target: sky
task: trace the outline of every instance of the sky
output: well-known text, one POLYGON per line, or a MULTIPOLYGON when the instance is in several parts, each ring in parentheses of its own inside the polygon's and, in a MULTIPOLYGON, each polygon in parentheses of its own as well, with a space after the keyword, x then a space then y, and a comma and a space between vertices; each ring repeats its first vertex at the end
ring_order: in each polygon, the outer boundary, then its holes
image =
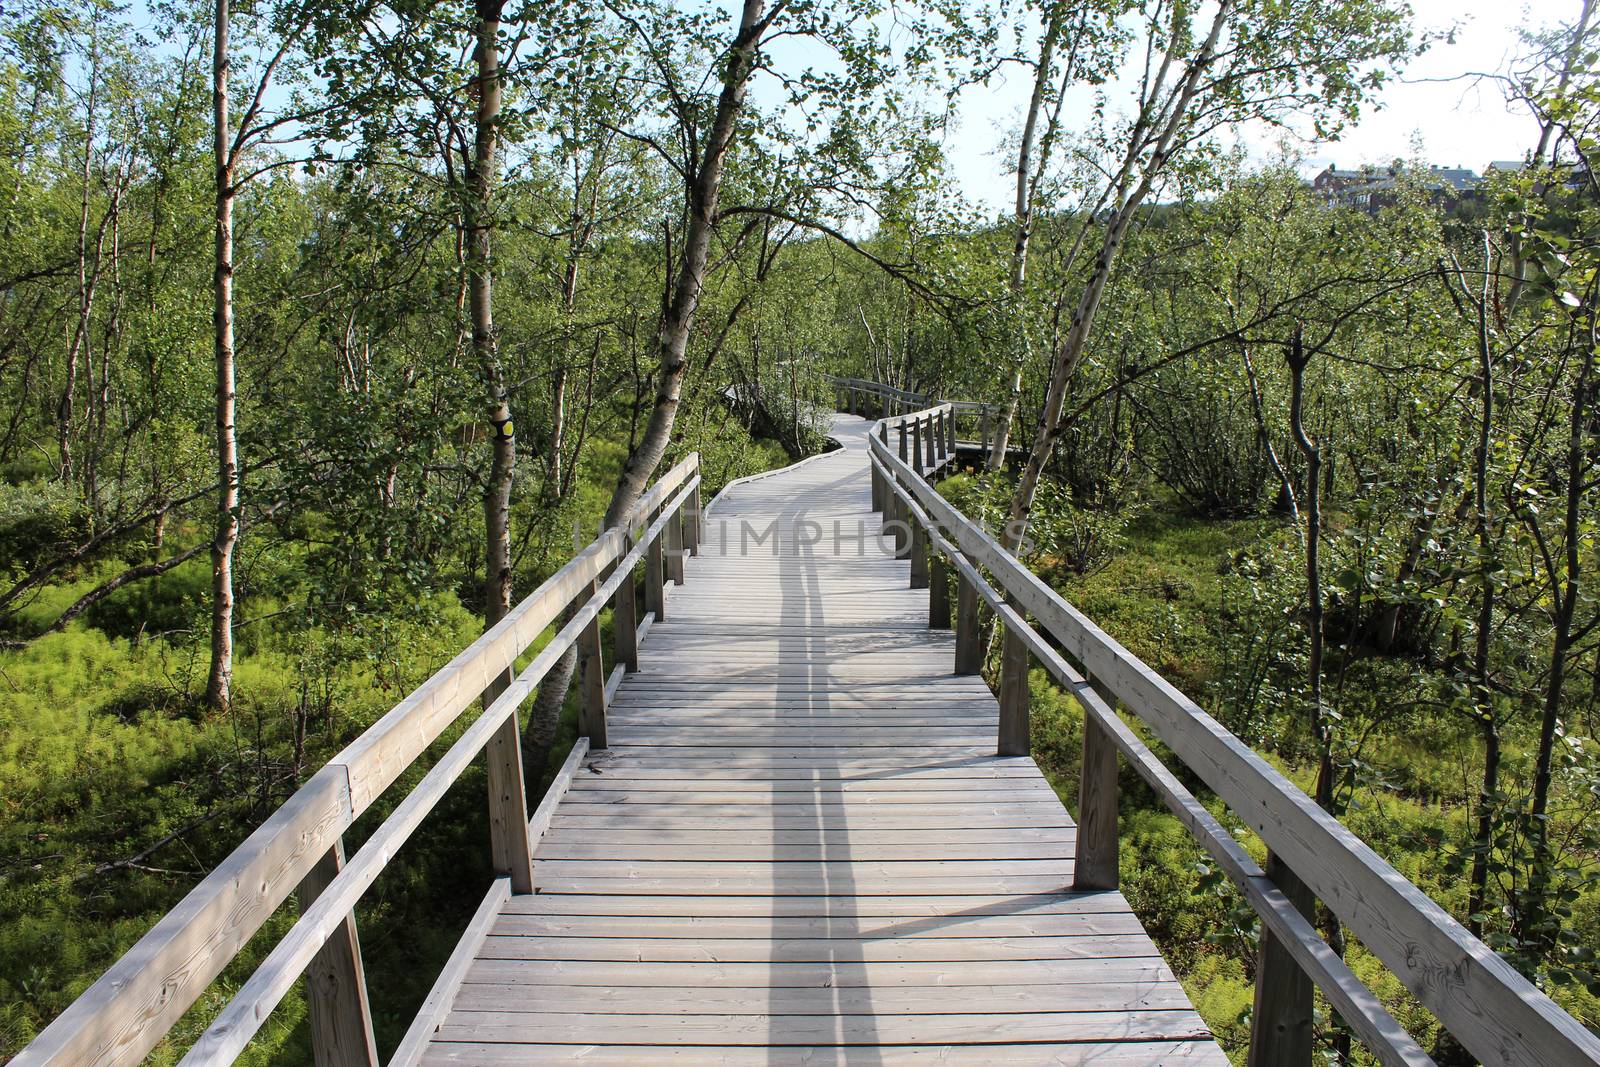
MULTIPOLYGON (((1412 157, 1440 166, 1462 166, 1481 173, 1488 161, 1521 158, 1537 138, 1537 126, 1524 110, 1511 110, 1496 87, 1460 77, 1472 71, 1500 71, 1518 45, 1517 31, 1524 26, 1540 27, 1575 18, 1579 0, 1411 0, 1418 29, 1441 32, 1457 26, 1454 43, 1439 41, 1386 85, 1371 108, 1335 142, 1294 141, 1311 174, 1334 162, 1342 169, 1412 157)), ((960 104, 961 117, 945 148, 967 199, 992 211, 1001 210, 1010 194, 1009 179, 1002 178, 1007 165, 994 152, 1009 133, 1018 129, 1031 84, 1028 71, 1012 67, 1005 79, 967 91, 960 104)), ((1282 131, 1264 128, 1235 130, 1235 137, 1257 159, 1276 157, 1282 131)))

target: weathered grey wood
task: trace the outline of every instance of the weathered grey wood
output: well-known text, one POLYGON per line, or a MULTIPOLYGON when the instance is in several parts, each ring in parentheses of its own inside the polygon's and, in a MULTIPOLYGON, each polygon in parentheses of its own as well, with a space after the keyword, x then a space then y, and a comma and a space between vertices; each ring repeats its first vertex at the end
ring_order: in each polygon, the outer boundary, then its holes
POLYGON ((974 586, 963 576, 957 575, 958 594, 956 624, 955 673, 959 675, 976 675, 981 671, 983 655, 978 593, 974 586))
POLYGON ((914 589, 927 588, 929 584, 928 539, 927 533, 920 524, 913 522, 910 530, 911 538, 909 577, 909 586, 914 589))
POLYGON ((665 579, 663 533, 647 541, 645 590, 647 610, 656 621, 666 620, 665 599, 665 579))
MULTIPOLYGON (((379 1062, 368 999, 355 916, 350 912, 313 958, 305 972, 306 994, 314 1059, 318 1067, 376 1067, 379 1062)), ((342 838, 316 863, 297 889, 301 908, 308 908, 343 868, 345 860, 342 838)))
MULTIPOLYGON (((600 620, 597 614, 584 629, 578 643, 582 681, 582 699, 579 728, 582 735, 588 738, 592 748, 606 748, 608 743, 607 720, 606 674, 602 650, 600 620)), ((591 587, 590 596, 594 595, 596 587, 591 587)))
POLYGON ((929 571, 929 629, 948 630, 951 626, 951 608, 949 596, 950 573, 943 553, 935 553, 931 556, 929 571))
MULTIPOLYGON (((20 1064, 138 1063, 146 1055, 358 816, 520 655, 582 586, 590 583, 623 552, 622 533, 611 530, 586 549, 323 768, 13 1061, 20 1064)), ((450 760, 442 760, 375 835, 312 908, 320 928, 303 918, 272 960, 274 968, 250 990, 272 989, 280 997, 348 916, 354 896, 337 912, 325 900, 338 887, 341 900, 377 876, 371 847, 410 833, 398 816, 419 819, 504 720, 487 711, 462 737, 475 743, 469 752, 452 745, 450 760), (433 772, 446 765, 453 770, 448 780, 433 772), (363 855, 370 857, 358 872, 351 872, 363 855)), ((647 492, 628 521, 632 523, 689 480, 698 466, 698 456, 690 455, 647 492)), ((253 1012, 264 1018, 270 1002, 239 1004, 230 1019, 236 1022, 253 1012)), ((535 660, 540 678, 555 657, 542 655, 535 660)), ((526 697, 523 675, 511 687, 526 697)))
MULTIPOLYGON (((1288 949, 1268 928, 1260 936, 1248 1063, 1253 1067, 1308 1067, 1314 1055, 1314 985, 1288 949)), ((1274 854, 1268 853, 1265 874, 1309 921, 1314 917, 1315 899, 1305 886, 1274 854)))
POLYGON ((514 712, 494 732, 485 748, 488 786, 492 866, 497 875, 507 877, 514 893, 529 893, 533 890, 531 848, 527 833, 527 802, 518 723, 514 712))
POLYGON ((1007 626, 1002 641, 1001 676, 999 696, 1000 710, 997 754, 1004 756, 1027 755, 1030 750, 1029 727, 1028 648, 1013 628, 1007 626))
POLYGON ((681 511, 674 509, 668 513, 664 534, 664 553, 667 575, 674 585, 682 586, 684 582, 684 562, 683 517, 681 511))
POLYGON ((683 526, 685 546, 691 555, 698 555, 702 532, 703 517, 699 484, 694 484, 691 489, 683 511, 683 526))
POLYGON ((1118 888, 1119 882, 1118 786, 1117 749, 1094 716, 1085 714, 1077 821, 1079 828, 1077 843, 1074 888, 1078 890, 1104 890, 1118 888))
MULTIPOLYGON (((999 707, 979 677, 950 674, 955 636, 927 628, 931 609, 892 560, 790 545, 757 554, 720 553, 738 539, 737 520, 779 517, 782 532, 800 531, 801 517, 828 521, 866 514, 872 497, 860 423, 841 451, 721 495, 670 619, 656 624, 610 708, 613 747, 587 757, 549 816, 535 853, 536 894, 511 899, 428 1055, 450 1063, 458 1047, 491 1064, 507 1049, 560 1048, 572 1040, 601 1063, 617 1048, 646 1063, 693 1048, 686 1062, 717 1062, 722 1053, 745 1049, 768 1060, 786 1053, 769 1045, 841 1050, 860 1045, 876 1061, 901 1049, 949 1050, 948 1036, 1007 1047, 1019 1020, 1029 1043, 1109 1050, 1088 1036, 1104 1023, 1122 1046, 1216 1058, 1181 990, 1118 893, 1069 894, 1077 847, 1072 822, 1029 758, 993 756, 999 707)), ((916 410, 919 448, 929 473, 942 468, 940 410, 916 410)))
POLYGON ((617 660, 628 673, 639 670, 639 622, 637 608, 636 582, 633 575, 633 567, 629 566, 627 574, 618 590, 613 611, 613 633, 617 660))

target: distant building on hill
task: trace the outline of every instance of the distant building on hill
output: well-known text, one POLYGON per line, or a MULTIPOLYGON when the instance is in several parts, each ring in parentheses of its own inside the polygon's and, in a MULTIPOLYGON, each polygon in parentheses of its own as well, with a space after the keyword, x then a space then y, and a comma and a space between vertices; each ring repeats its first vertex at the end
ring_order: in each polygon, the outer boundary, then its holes
POLYGON ((1373 212, 1394 202, 1401 187, 1408 184, 1420 187, 1435 201, 1454 200, 1475 191, 1484 181, 1474 170, 1457 166, 1449 167, 1431 166, 1425 171, 1414 170, 1397 161, 1387 166, 1368 165, 1352 170, 1331 165, 1311 179, 1311 187, 1329 203, 1373 212))

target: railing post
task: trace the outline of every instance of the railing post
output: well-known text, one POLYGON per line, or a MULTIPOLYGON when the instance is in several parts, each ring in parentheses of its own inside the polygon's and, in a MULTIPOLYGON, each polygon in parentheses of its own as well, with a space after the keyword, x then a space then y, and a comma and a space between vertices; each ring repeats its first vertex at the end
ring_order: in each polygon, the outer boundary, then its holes
POLYGON ((965 576, 958 573, 957 579, 958 591, 956 626, 955 674, 968 675, 980 673, 982 664, 982 637, 979 624, 979 596, 977 590, 965 576))
POLYGON ((990 418, 988 405, 984 405, 981 409, 980 416, 980 453, 986 460, 990 454, 990 418))
POLYGON ((934 551, 929 553, 929 629, 949 630, 951 625, 949 591, 949 577, 950 569, 941 553, 934 551))
POLYGON ((664 529, 666 573, 673 583, 680 586, 684 584, 683 531, 683 515, 680 506, 671 513, 664 529))
MULTIPOLYGON (((1118 790, 1117 751, 1108 734, 1095 717, 1085 708, 1074 879, 1074 890, 1115 890, 1119 884, 1118 790)), ((1115 698, 1096 684, 1095 690, 1114 713, 1115 698)))
MULTIPOLYGON (((1309 976, 1300 968, 1284 945, 1262 924, 1258 953, 1248 1066, 1253 1067, 1309 1067, 1314 1051, 1314 986, 1309 976)), ((1307 886, 1270 850, 1264 868, 1267 876, 1309 921, 1315 922, 1315 899, 1307 886)))
POLYGON ((909 587, 915 589, 929 587, 929 538, 926 530, 914 517, 910 517, 908 508, 908 520, 911 526, 911 541, 909 587))
MULTIPOLYGON (((619 587, 613 612, 614 643, 617 661, 623 664, 625 672, 632 673, 638 671, 638 620, 636 586, 631 566, 629 573, 619 587)), ((633 541, 630 535, 624 542, 624 552, 631 550, 633 541)))
MULTIPOLYGON (((607 748, 606 696, 605 692, 606 678, 601 643, 600 616, 597 612, 579 636, 578 643, 582 665, 582 705, 580 711, 579 734, 589 738, 591 750, 607 748)), ((598 589, 599 582, 590 582, 587 596, 592 597, 598 589)))
POLYGON ((923 423, 924 436, 925 472, 931 474, 937 471, 938 465, 934 417, 930 415, 923 423))
MULTIPOLYGON (((378 1067, 379 1059, 373 1030, 355 917, 352 911, 312 959, 305 972, 312 1047, 317 1067, 378 1067)), ((297 894, 301 910, 306 910, 341 871, 346 860, 341 838, 322 856, 301 881, 297 894)))
POLYGON ((882 474, 877 464, 869 462, 871 482, 871 511, 881 514, 885 511, 884 498, 885 493, 882 474))
POLYGON ((997 754, 1001 756, 1024 756, 1030 753, 1029 732, 1029 693, 1028 682, 1029 652, 1020 635, 1006 625, 1002 645, 1001 674, 999 697, 1000 709, 997 754))
MULTIPOLYGON (((657 623, 666 620, 665 601, 665 577, 663 555, 663 532, 658 534, 649 541, 646 552, 646 607, 654 616, 657 623)), ((646 522, 653 524, 654 518, 647 517, 646 522)))
POLYGON ((494 733, 485 748, 490 822, 492 863, 496 874, 509 876, 513 893, 532 893, 531 843, 528 838, 528 814, 521 745, 517 716, 513 713, 494 733))
POLYGON ((891 475, 889 488, 892 514, 891 521, 895 522, 894 538, 896 559, 907 559, 912 551, 912 537, 911 528, 914 524, 908 507, 897 491, 908 492, 895 476, 891 475))
POLYGON ((946 444, 946 409, 940 408, 936 415, 935 427, 936 449, 937 455, 940 460, 947 458, 949 453, 946 444))
POLYGON ((683 521, 685 546, 691 555, 698 556, 701 537, 701 506, 700 485, 696 484, 690 491, 686 499, 683 521))
POLYGON ((897 422, 898 438, 898 457, 903 462, 909 462, 907 435, 907 429, 905 421, 897 422))
POLYGON ((947 432, 947 455, 954 455, 957 450, 956 415, 953 405, 949 410, 949 415, 946 426, 947 432))

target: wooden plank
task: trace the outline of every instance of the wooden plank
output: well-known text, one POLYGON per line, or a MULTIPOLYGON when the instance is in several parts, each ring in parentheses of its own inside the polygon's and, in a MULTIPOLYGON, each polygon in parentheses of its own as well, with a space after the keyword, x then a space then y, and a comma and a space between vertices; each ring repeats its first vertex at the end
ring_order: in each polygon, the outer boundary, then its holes
POLYGON ((480 959, 474 962, 465 979, 470 984, 513 987, 532 986, 727 989, 844 989, 853 988, 894 989, 961 988, 968 983, 989 987, 1004 986, 1134 984, 1148 986, 1177 984, 1172 972, 1158 955, 1095 959, 934 962, 870 962, 839 959, 822 962, 668 962, 480 959))
MULTIPOLYGON (((694 1008, 697 1013, 733 1015, 830 1015, 993 1014, 1141 1010, 1184 1010, 1190 1007, 1181 986, 1175 982, 1150 985, 1129 983, 1015 986, 906 987, 882 989, 868 987, 783 989, 739 988, 694 991, 694 1008)), ((576 1004, 587 1014, 620 1015, 675 1015, 684 1011, 682 1002, 663 996, 659 987, 540 987, 532 997, 525 987, 474 984, 463 987, 453 1006, 457 1013, 542 1014, 571 1012, 576 1004)))
POLYGON ((537 895, 512 897, 503 907, 503 914, 564 915, 642 915, 760 917, 846 917, 854 919, 885 917, 928 919, 961 919, 969 917, 1101 913, 1128 913, 1129 905, 1120 893, 1055 892, 1026 895, 981 894, 954 896, 904 894, 894 897, 867 897, 856 899, 846 896, 694 897, 672 900, 652 895, 606 894, 537 895))
MULTIPOLYGON (((860 1050, 836 1046, 789 1046, 772 1048, 693 1045, 660 1046, 454 1043, 432 1045, 425 1063, 437 1066, 467 1064, 477 1067, 527 1067, 534 1064, 580 1063, 593 1067, 636 1067, 641 1063, 677 1063, 723 1067, 825 1067, 860 1063, 860 1050)), ((990 1067, 997 1063, 1045 1064, 1074 1067, 1227 1067, 1228 1059, 1210 1039, 1204 1040, 1005 1044, 883 1046, 872 1051, 872 1063, 887 1066, 939 1064, 943 1067, 990 1067)))
POLYGON ((600 1032, 614 1042, 677 1045, 693 1040, 709 1043, 758 1046, 827 1043, 858 1045, 1009 1041, 1195 1040, 1211 1036, 1192 1009, 1059 1013, 1014 1013, 998 1018, 986 1015, 807 1016, 682 1014, 661 1016, 591 1015, 552 1013, 539 1015, 453 1012, 439 1029, 440 1041, 588 1043, 600 1032))
POLYGON ((896 917, 801 917, 657 916, 639 917, 597 916, 501 915, 491 931, 494 936, 585 938, 599 937, 644 939, 675 938, 730 940, 850 940, 898 938, 1013 938, 1142 934, 1142 927, 1130 911, 1057 914, 943 917, 929 921, 896 917))

